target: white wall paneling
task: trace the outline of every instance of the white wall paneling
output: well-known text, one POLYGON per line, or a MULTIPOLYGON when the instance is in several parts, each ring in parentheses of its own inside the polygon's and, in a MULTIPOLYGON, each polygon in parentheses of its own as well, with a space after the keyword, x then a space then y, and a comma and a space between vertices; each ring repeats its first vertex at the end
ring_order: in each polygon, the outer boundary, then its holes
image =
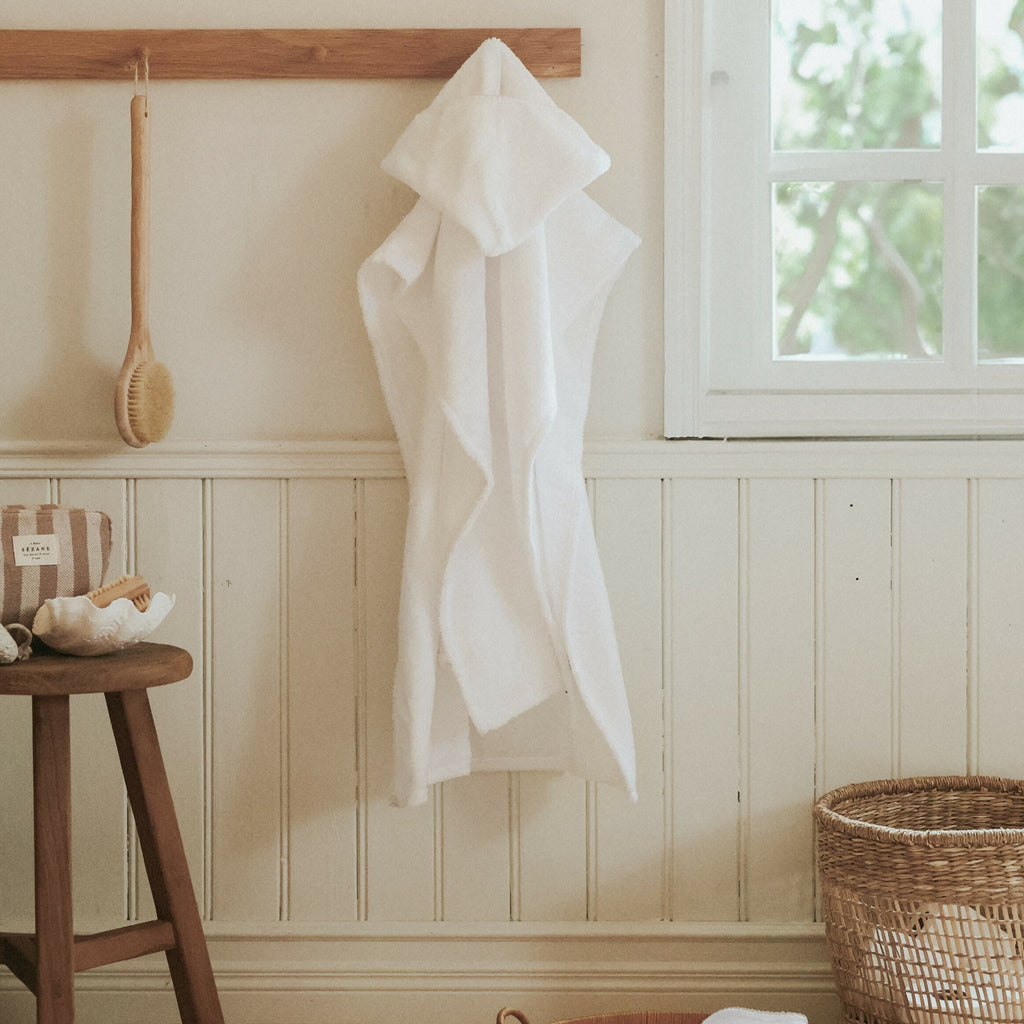
POLYGON ((508 772, 480 774, 448 781, 440 786, 441 828, 439 840, 441 876, 440 917, 446 921, 506 921, 511 917, 510 812, 513 780, 508 772))
POLYGON ((741 637, 740 704, 742 837, 741 910, 744 919, 755 921, 802 920, 812 917, 813 883, 812 828, 806 808, 813 802, 815 773, 815 515, 814 481, 747 479, 740 483, 740 593, 741 637))
POLYGON ((897 576, 894 592, 898 603, 893 620, 896 629, 897 737, 897 775, 955 774, 973 770, 968 755, 969 704, 975 689, 968 661, 970 628, 976 614, 969 607, 969 581, 978 579, 969 567, 974 542, 969 532, 971 480, 921 480, 908 477, 894 482, 893 504, 894 570, 897 576))
POLYGON ((276 921, 281 917, 285 897, 283 879, 285 764, 282 747, 282 720, 287 700, 282 639, 286 597, 282 562, 285 483, 271 480, 213 480, 208 528, 212 540, 208 592, 208 631, 212 646, 211 755, 210 775, 211 865, 210 917, 215 920, 276 921))
POLYGON ((634 481, 604 479, 596 481, 594 509, 595 531, 609 594, 633 723, 636 748, 638 802, 632 804, 621 791, 598 785, 596 796, 596 892, 590 916, 598 920, 655 920, 667 917, 665 882, 665 787, 663 783, 662 590, 662 485, 660 480, 634 481))
POLYGON ((819 634, 825 742, 819 779, 826 790, 858 779, 888 777, 895 767, 894 730, 894 683, 892 555, 892 485, 889 479, 846 480, 841 478, 825 480, 819 489, 821 513, 819 527, 821 615, 819 634))
MULTIPOLYGON (((19 456, 0 457, 0 500, 55 500, 107 509, 115 519, 114 571, 139 570, 177 601, 157 638, 187 646, 196 663, 192 678, 153 696, 185 840, 227 1006, 237 1019, 297 1024, 344 1019, 353 1006, 370 1022, 410 999, 424 1020, 448 1020, 455 1004, 474 1016, 515 1000, 539 1017, 634 1005, 809 1007, 825 1022, 835 1010, 815 906, 811 806, 821 790, 861 777, 970 770, 1020 774, 1015 727, 1021 716, 1024 495, 1018 448, 949 446, 945 472, 927 447, 822 444, 811 459, 807 446, 590 444, 585 459, 596 532, 615 620, 637 737, 640 801, 575 778, 532 773, 483 775, 439 785, 421 808, 391 807, 391 690, 407 494, 394 446, 355 443, 220 450, 74 459, 36 453, 32 472, 19 456)), ((84 926, 149 914, 150 902, 102 706, 75 711, 75 903, 84 926)), ((31 917, 27 710, 15 699, 1 716, 0 809, 5 823, 4 918, 15 928, 31 917)), ((116 993, 128 987, 154 1023, 174 1019, 159 963, 144 961, 84 977, 79 1008, 84 1020, 133 1021, 116 993)), ((20 1024, 31 1007, 7 978, 0 980, 0 1016, 20 1024)))
POLYGON ((982 773, 1022 775, 1024 771, 1019 732, 1015 727, 1024 712, 1024 621, 1024 549, 1020 541, 1024 520, 1024 480, 982 480, 977 485, 977 561, 976 565, 977 607, 977 627, 974 639, 977 645, 977 693, 972 695, 972 708, 976 716, 977 769, 982 773))
POLYGON ((586 783, 574 777, 525 772, 515 779, 514 786, 512 918, 525 922, 575 922, 585 920, 587 915, 588 875, 588 803, 586 783))
POLYGON ((359 782, 356 737, 356 673, 357 655, 355 565, 355 480, 344 478, 333 480, 291 480, 287 488, 286 576, 287 612, 285 633, 287 685, 282 732, 286 752, 285 883, 287 898, 281 915, 288 920, 356 920, 358 909, 358 802, 359 782))
POLYGON ((666 482, 668 496, 665 571, 668 582, 665 644, 670 696, 665 736, 671 803, 671 884, 673 920, 739 920, 739 665, 739 481, 732 479, 677 479, 666 482))

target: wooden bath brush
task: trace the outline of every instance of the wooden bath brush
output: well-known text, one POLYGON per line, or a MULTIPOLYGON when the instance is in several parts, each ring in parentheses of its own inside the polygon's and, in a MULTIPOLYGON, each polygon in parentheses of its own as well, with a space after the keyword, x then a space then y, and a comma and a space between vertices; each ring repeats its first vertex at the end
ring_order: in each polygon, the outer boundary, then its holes
POLYGON ((128 345, 115 390, 115 419, 119 433, 126 443, 137 448, 162 439, 166 434, 173 418, 174 395, 172 379, 167 367, 155 360, 149 328, 149 226, 150 158, 148 96, 136 94, 131 101, 131 327, 128 345))
POLYGON ((105 585, 88 592, 85 596, 98 608, 108 607, 114 600, 121 598, 129 598, 139 611, 145 612, 149 606, 151 601, 150 589, 146 580, 141 576, 131 576, 125 575, 105 585))

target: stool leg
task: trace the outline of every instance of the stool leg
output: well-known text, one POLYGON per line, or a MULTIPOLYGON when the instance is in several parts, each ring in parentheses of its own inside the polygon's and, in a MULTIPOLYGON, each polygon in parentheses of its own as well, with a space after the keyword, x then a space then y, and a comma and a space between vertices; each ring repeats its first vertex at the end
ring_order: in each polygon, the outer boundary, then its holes
POLYGON ((106 693, 107 706, 157 912, 160 919, 173 923, 177 946, 166 954, 183 1024, 223 1024, 223 1018, 202 926, 160 750, 147 692, 142 689, 106 693))
POLYGON ((33 743, 33 776, 36 940, 37 944, 37 1024, 71 1024, 74 1019, 74 952, 71 867, 70 750, 70 708, 68 695, 32 697, 33 743))

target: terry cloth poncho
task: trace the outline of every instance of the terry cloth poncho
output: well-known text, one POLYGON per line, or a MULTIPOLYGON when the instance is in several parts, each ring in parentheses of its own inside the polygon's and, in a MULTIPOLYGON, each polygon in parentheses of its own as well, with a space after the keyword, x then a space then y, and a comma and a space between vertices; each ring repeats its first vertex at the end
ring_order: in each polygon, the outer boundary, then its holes
POLYGON ((397 433, 409 487, 394 701, 395 803, 423 803, 430 784, 479 770, 563 770, 623 785, 635 799, 635 755, 624 683, 581 470, 583 426, 588 403, 594 342, 605 299, 638 239, 581 191, 609 167, 609 157, 549 97, 507 46, 492 38, 478 49, 402 134, 381 167, 419 193, 414 208, 358 272, 360 299, 386 402, 397 433))

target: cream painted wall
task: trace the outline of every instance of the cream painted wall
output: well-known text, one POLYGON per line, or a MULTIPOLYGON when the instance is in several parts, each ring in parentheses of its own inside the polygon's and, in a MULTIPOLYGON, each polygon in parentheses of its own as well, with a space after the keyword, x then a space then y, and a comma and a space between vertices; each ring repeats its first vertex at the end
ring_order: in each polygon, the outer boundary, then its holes
MULTIPOLYGON (((378 171, 380 160, 405 125, 437 92, 437 82, 153 82, 152 89, 152 317, 154 346, 174 375, 179 402, 170 443, 391 438, 392 434, 357 307, 355 270, 412 205, 413 194, 378 171)), ((6 363, 0 382, 0 437, 4 441, 89 441, 118 451, 109 394, 128 336, 128 104, 134 88, 127 73, 124 83, 3 83, 0 87, 3 156, 0 160, 0 282, 0 319, 6 363)), ((657 0, 586 3, 365 0, 346 4, 322 0, 184 3, 148 0, 67 3, 8 0, 0 13, 0 27, 306 27, 582 25, 584 75, 580 80, 552 81, 549 92, 612 156, 612 169, 590 193, 644 239, 609 304, 597 362, 590 435, 638 439, 659 434, 661 419, 661 10, 657 0)))

